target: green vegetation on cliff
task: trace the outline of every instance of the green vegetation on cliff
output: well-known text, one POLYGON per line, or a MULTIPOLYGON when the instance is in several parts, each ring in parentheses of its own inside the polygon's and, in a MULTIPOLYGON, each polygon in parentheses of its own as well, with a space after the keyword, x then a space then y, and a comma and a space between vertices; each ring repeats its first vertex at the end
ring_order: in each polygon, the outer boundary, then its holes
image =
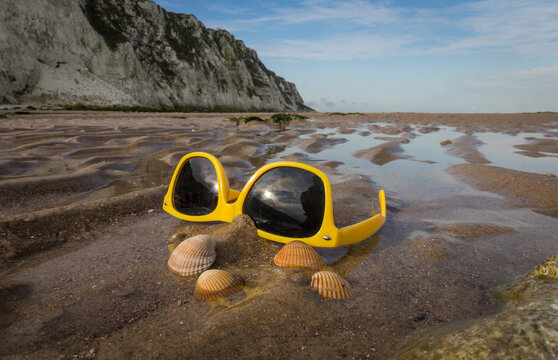
POLYGON ((84 5, 81 7, 84 13, 92 27, 101 35, 102 35, 108 47, 113 51, 117 49, 119 44, 129 41, 126 35, 127 29, 131 20, 131 16, 124 11, 122 7, 114 5, 110 2, 106 2, 101 0, 86 0, 84 5))

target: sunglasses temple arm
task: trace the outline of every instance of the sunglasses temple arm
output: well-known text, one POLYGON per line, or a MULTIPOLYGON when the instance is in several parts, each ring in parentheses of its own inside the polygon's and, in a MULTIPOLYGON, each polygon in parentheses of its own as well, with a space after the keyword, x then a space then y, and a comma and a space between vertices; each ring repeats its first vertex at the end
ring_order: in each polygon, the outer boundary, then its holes
POLYGON ((381 214, 384 218, 385 220, 386 216, 386 201, 385 194, 384 190, 380 190, 379 193, 379 197, 381 210, 381 214))
POLYGON ((378 231, 382 227, 386 220, 386 202, 384 190, 380 190, 379 195, 381 214, 376 214, 365 220, 355 224, 339 229, 339 245, 350 245, 361 241, 371 236, 378 231))

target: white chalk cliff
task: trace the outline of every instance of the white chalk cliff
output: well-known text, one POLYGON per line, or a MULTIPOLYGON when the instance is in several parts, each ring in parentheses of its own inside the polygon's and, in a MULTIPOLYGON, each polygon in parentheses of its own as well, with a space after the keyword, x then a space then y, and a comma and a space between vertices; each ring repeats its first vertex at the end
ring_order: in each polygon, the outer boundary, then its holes
POLYGON ((190 107, 213 110, 225 109, 287 111, 308 110, 295 85, 269 71, 258 58, 256 53, 226 31, 208 29, 192 15, 178 14, 166 11, 151 1, 143 0, 0 0, 0 104, 82 104, 104 106, 115 105, 157 107, 190 107))

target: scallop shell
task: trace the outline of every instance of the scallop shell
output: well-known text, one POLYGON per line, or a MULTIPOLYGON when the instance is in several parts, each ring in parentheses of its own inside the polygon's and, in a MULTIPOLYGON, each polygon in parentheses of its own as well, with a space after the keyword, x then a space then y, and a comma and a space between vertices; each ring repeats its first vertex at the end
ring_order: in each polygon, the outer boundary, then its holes
POLYGON ((321 271, 314 274, 311 279, 311 287, 317 291, 321 296, 329 298, 340 299, 346 299, 351 298, 355 295, 349 282, 336 273, 329 271, 321 271))
POLYGON ((213 298, 229 296, 239 291, 243 288, 243 281, 230 273, 224 270, 211 269, 204 272, 198 278, 194 292, 195 297, 201 300, 207 300, 213 298))
POLYGON ((324 261, 316 251, 312 247, 301 241, 293 241, 288 243, 278 252, 274 258, 275 264, 281 267, 291 267, 312 268, 316 269, 326 265, 324 261))
POLYGON ((215 245, 215 241, 210 235, 198 235, 187 239, 178 245, 172 253, 168 260, 167 265, 170 271, 178 275, 183 276, 198 275, 210 267, 216 259, 215 245))

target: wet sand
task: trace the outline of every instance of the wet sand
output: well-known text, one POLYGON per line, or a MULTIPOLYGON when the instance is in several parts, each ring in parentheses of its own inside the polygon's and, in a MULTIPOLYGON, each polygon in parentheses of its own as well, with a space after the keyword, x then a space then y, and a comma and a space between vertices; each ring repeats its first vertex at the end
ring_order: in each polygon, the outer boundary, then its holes
MULTIPOLYGON (((516 279, 558 251, 558 145, 558 114, 369 114, 335 115, 308 113, 309 120, 292 122, 283 132, 263 124, 236 125, 224 119, 245 114, 140 114, 88 112, 56 112, 13 115, 0 119, 0 339, 0 356, 7 358, 340 358, 386 358, 403 352, 412 340, 444 326, 497 314, 502 306, 491 290, 516 279), (271 260, 281 245, 258 238, 250 221, 241 218, 231 224, 194 224, 176 219, 162 211, 162 198, 176 164, 185 153, 201 150, 217 155, 225 167, 231 186, 239 190, 257 168, 272 161, 285 159, 304 162, 322 169, 333 183, 335 224, 342 227, 364 219, 377 205, 377 190, 386 190, 389 219, 379 233, 354 246, 335 249, 318 249, 330 268, 349 280, 357 296, 349 300, 322 299, 308 287, 313 271, 277 268, 271 260), (212 234, 217 240, 217 260, 213 268, 225 269, 245 279, 245 290, 229 298, 204 303, 192 296, 196 278, 180 278, 166 269, 170 245, 200 233, 212 234), (451 139, 451 145, 441 146, 440 142, 451 139)), ((253 114, 265 118, 271 114, 253 114)))

